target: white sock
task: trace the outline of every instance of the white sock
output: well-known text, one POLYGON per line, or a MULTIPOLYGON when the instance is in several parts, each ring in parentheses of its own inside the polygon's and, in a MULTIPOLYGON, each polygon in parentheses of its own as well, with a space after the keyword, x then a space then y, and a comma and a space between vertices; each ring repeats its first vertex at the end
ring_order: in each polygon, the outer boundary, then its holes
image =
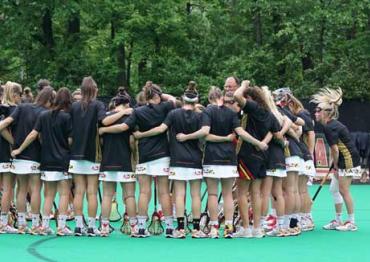
POLYGON ((26 219, 26 214, 23 212, 19 212, 18 215, 18 224, 24 226, 27 224, 26 219))
POLYGON ((291 216, 289 215, 285 215, 284 218, 284 228, 289 228, 290 226, 290 222, 291 216))
POLYGON ((166 228, 171 229, 173 229, 173 217, 171 216, 165 216, 165 220, 166 228))
POLYGON ((66 225, 67 215, 59 215, 58 220, 58 228, 62 228, 61 229, 65 228, 66 225))
POLYGON ((342 220, 341 217, 342 214, 340 213, 336 213, 336 221, 339 223, 341 223, 342 220))
POLYGON ((137 223, 137 218, 135 217, 131 217, 130 216, 129 221, 130 226, 135 226, 137 223))
POLYGON ((278 219, 278 227, 280 228, 284 228, 285 216, 279 216, 278 219))
POLYGON ((46 215, 44 217, 43 215, 42 222, 42 227, 45 228, 49 228, 50 226, 50 217, 46 215))
POLYGON ((32 222, 32 227, 38 227, 40 224, 40 214, 31 214, 32 222))
POLYGON ((271 214, 276 217, 277 216, 276 209, 272 208, 271 210, 271 214))
POLYGON ((6 213, 1 212, 1 224, 4 225, 4 226, 8 224, 8 214, 6 213))
POLYGON ((75 218, 76 227, 81 228, 83 228, 84 227, 83 220, 82 216, 78 215, 76 215, 75 218))
POLYGON ((141 229, 145 229, 146 225, 146 221, 147 217, 145 216, 137 216, 138 224, 138 228, 141 229))
POLYGON ((161 204, 158 204, 158 211, 162 211, 162 209, 161 204))
POLYGON ((91 228, 95 228, 96 226, 96 218, 94 217, 89 217, 88 220, 88 227, 91 228))
POLYGON ((261 226, 265 225, 266 221, 266 216, 261 216, 260 218, 260 222, 261 226))
POLYGON ((233 226, 233 221, 231 220, 225 220, 225 225, 232 226, 233 226))
POLYGON ((209 221, 209 225, 212 226, 218 227, 218 221, 216 220, 214 221, 209 221))
POLYGON ((104 218, 104 220, 102 217, 102 228, 110 227, 109 226, 109 219, 104 218))
POLYGON ((352 214, 348 214, 348 221, 349 221, 354 224, 355 224, 355 217, 354 213, 352 214))

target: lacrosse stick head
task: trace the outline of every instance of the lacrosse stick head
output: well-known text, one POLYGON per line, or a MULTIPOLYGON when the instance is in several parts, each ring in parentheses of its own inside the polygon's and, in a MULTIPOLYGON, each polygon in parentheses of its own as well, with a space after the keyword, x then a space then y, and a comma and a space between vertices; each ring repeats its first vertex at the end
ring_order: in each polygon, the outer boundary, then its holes
POLYGON ((209 212, 204 212, 206 213, 202 213, 200 219, 200 224, 199 222, 200 230, 202 231, 206 234, 208 234, 210 231, 209 223, 210 219, 208 213, 209 212))
POLYGON ((151 221, 148 227, 148 230, 151 235, 160 235, 164 232, 164 228, 163 226, 159 215, 158 212, 154 212, 152 216, 151 221))
POLYGON ((129 217, 125 214, 122 225, 120 229, 120 230, 123 234, 130 235, 131 233, 131 227, 129 221, 129 217))

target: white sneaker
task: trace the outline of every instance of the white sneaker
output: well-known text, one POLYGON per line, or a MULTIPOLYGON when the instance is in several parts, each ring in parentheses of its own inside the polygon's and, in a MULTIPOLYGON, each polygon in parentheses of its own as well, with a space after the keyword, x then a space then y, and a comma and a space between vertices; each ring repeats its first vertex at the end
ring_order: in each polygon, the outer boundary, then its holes
POLYGON ((353 223, 349 221, 346 222, 342 225, 337 226, 336 229, 336 230, 341 231, 357 231, 358 229, 358 227, 353 223))
POLYGON ((211 229, 209 234, 207 235, 211 238, 214 239, 218 239, 219 237, 219 231, 218 227, 212 226, 211 225, 211 229))
POLYGON ((66 226, 67 227, 62 228, 58 228, 57 231, 57 236, 69 236, 73 235, 73 231, 66 226))
POLYGON ((266 232, 266 235, 270 237, 283 237, 287 236, 287 231, 281 228, 275 227, 274 229, 268 232, 266 232))
POLYGON ((233 234, 233 237, 238 238, 251 238, 253 237, 252 230, 249 228, 240 227, 240 228, 237 232, 233 234))
POLYGON ((323 229, 328 230, 336 230, 337 227, 341 225, 341 224, 336 221, 337 220, 333 220, 328 224, 323 226, 323 229))
POLYGON ((19 231, 15 228, 9 225, 0 225, 0 234, 17 234, 18 232, 19 231))
POLYGON ((252 232, 253 238, 261 238, 265 237, 265 233, 262 228, 256 228, 258 229, 253 229, 252 232))
POLYGON ((192 238, 200 239, 201 238, 208 238, 208 235, 203 232, 204 231, 198 230, 193 229, 191 233, 192 234, 192 238))
POLYGON ((45 236, 49 235, 53 235, 55 232, 49 227, 40 227, 39 234, 40 235, 45 236))

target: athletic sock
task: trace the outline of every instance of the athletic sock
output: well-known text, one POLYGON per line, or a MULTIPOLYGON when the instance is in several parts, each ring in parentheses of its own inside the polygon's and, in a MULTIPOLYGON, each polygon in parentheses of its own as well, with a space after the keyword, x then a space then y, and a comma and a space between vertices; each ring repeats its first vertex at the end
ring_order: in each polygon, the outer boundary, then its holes
POLYGON ((260 219, 260 225, 263 226, 265 225, 266 221, 266 216, 261 216, 260 219))
POLYGON ((184 217, 177 217, 177 221, 178 225, 177 228, 179 230, 183 230, 184 228, 184 224, 185 220, 184 222, 184 217))
POLYGON ((218 222, 217 220, 213 221, 211 221, 213 220, 209 221, 209 225, 212 226, 216 227, 217 229, 219 227, 218 222))
POLYGON ((96 218, 94 217, 89 217, 88 220, 88 227, 91 228, 95 228, 96 226, 96 218))
POLYGON ((38 227, 40 224, 40 214, 31 214, 32 222, 32 227, 38 227))
POLYGON ((50 226, 50 217, 46 215, 42 217, 42 227, 45 228, 49 228, 50 226))
POLYGON ((276 217, 277 216, 276 209, 272 208, 274 209, 271 209, 271 215, 275 216, 276 217))
POLYGON ((173 217, 171 216, 165 216, 165 220, 166 228, 171 229, 173 229, 173 217))
POLYGON ((285 216, 280 216, 276 219, 278 219, 278 228, 284 228, 285 216))
POLYGON ((23 212, 19 212, 18 215, 18 224, 24 226, 27 224, 26 221, 26 214, 23 212))
POLYGON ((290 215, 285 215, 284 218, 284 227, 285 229, 289 228, 290 222, 290 215))
POLYGON ((59 215, 58 220, 58 228, 61 228, 62 229, 66 227, 66 225, 67 215, 59 215))
POLYGON ((109 227, 109 219, 105 218, 102 218, 101 224, 102 222, 102 228, 106 228, 109 227))
POLYGON ((129 221, 130 226, 135 226, 137 223, 137 218, 135 217, 131 217, 130 216, 129 221))
POLYGON ((75 218, 76 227, 81 228, 83 228, 84 227, 83 220, 82 216, 78 215, 76 215, 75 218))
POLYGON ((231 220, 225 220, 225 226, 233 226, 233 221, 231 220))
POLYGON ((6 213, 1 212, 1 224, 4 225, 4 226, 8 224, 8 214, 6 213))
POLYGON ((348 221, 354 224, 355 224, 355 217, 354 213, 352 214, 348 214, 348 221))
POLYGON ((336 219, 335 220, 339 223, 341 223, 342 219, 341 218, 342 214, 340 213, 336 213, 336 219))
POLYGON ((195 219, 194 217, 193 220, 193 229, 196 230, 200 230, 200 218, 195 219))
POLYGON ((141 229, 145 229, 146 223, 146 216, 137 216, 138 224, 138 228, 141 229))

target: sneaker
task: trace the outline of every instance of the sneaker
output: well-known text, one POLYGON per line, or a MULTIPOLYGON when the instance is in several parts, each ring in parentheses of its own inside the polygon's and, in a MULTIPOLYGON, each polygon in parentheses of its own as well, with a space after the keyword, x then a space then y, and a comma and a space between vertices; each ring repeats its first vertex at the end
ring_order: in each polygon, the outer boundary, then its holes
POLYGON ((63 228, 58 228, 57 231, 57 236, 69 236, 73 235, 73 233, 71 229, 70 230, 67 226, 63 228))
POLYGON ((209 232, 208 236, 213 239, 218 239, 219 237, 219 228, 214 226, 211 226, 210 232, 209 232))
POLYGON ((168 238, 173 238, 174 236, 174 229, 170 228, 167 228, 165 232, 165 237, 168 238))
POLYGON ((173 230, 173 233, 171 237, 173 238, 180 239, 184 239, 186 238, 186 234, 184 229, 175 229, 177 230, 173 230))
POLYGON ((289 236, 297 236, 301 234, 301 230, 298 226, 293 228, 288 228, 289 236))
POLYGON ((287 230, 279 228, 278 229, 277 227, 272 230, 268 232, 266 232, 266 235, 270 237, 284 237, 289 236, 289 234, 287 230))
POLYGON ((47 227, 43 228, 45 227, 40 227, 39 231, 39 235, 45 236, 49 235, 53 235, 55 232, 49 227, 47 227))
POLYGON ((76 236, 82 236, 87 234, 87 231, 85 227, 81 228, 79 227, 75 227, 74 234, 76 236))
POLYGON ((256 228, 258 229, 253 229, 252 232, 253 238, 261 238, 265 237, 265 233, 263 229, 261 228, 256 228))
POLYGON ((353 223, 349 221, 348 221, 343 224, 344 225, 338 225, 340 226, 336 227, 336 230, 341 231, 357 231, 358 229, 358 227, 353 223))
POLYGON ((253 237, 251 229, 248 227, 249 228, 240 227, 240 229, 235 233, 233 235, 234 238, 251 238, 253 237))
POLYGON ((191 233, 192 234, 192 238, 200 239, 201 238, 208 238, 208 235, 203 232, 204 231, 193 229, 191 233))
POLYGON ((323 229, 328 230, 336 230, 337 227, 341 225, 341 224, 336 221, 337 220, 333 220, 328 224, 323 226, 323 229))
POLYGON ((28 225, 19 225, 18 228, 18 234, 26 234, 30 233, 30 229, 26 226, 28 225))
POLYGON ((146 238, 150 236, 150 234, 146 229, 142 228, 141 229, 137 229, 139 230, 132 235, 130 236, 137 238, 146 238))
MULTIPOLYGON (((89 227, 87 230, 87 235, 90 237, 100 236, 100 231, 96 228, 89 227)), ((109 228, 108 226, 108 230, 109 232, 109 228)))
POLYGON ((102 237, 108 237, 110 233, 110 229, 109 226, 104 226, 101 228, 100 235, 102 237))
POLYGON ((17 234, 18 232, 19 231, 15 228, 9 225, 0 225, 0 234, 17 234))
POLYGON ((234 237, 233 236, 234 230, 233 225, 225 225, 224 234, 224 238, 230 239, 234 237))
POLYGON ((131 225, 130 228, 130 234, 132 238, 133 236, 133 235, 137 234, 138 230, 138 227, 136 223, 135 225, 131 225))
POLYGON ((301 225, 302 225, 301 229, 303 232, 312 231, 314 229, 314 225, 311 219, 306 217, 303 217, 301 221, 301 225))
POLYGON ((39 226, 34 226, 29 230, 29 234, 34 235, 41 235, 41 228, 43 227, 39 226))

